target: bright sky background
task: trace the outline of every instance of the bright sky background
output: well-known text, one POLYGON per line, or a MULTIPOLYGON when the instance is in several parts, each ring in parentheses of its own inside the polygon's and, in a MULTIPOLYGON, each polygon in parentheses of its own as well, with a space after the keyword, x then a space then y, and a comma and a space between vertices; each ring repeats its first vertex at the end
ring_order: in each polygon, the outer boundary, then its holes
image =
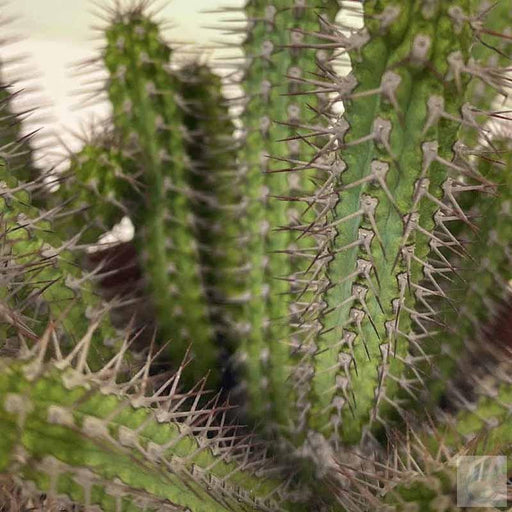
MULTIPOLYGON (((50 103, 47 111, 55 118, 44 122, 44 132, 48 137, 55 130, 69 143, 73 143, 67 128, 77 129, 85 121, 95 115, 104 116, 107 106, 101 105, 91 108, 77 108, 77 97, 71 94, 80 87, 79 81, 71 76, 71 65, 82 60, 96 55, 95 49, 100 41, 96 38, 98 34, 91 27, 99 21, 92 13, 97 10, 92 0, 8 0, 0 13, 2 18, 13 15, 17 16, 17 20, 8 26, 9 33, 21 36, 24 40, 8 47, 0 49, 0 57, 22 54, 28 54, 27 66, 22 72, 23 76, 36 78, 35 83, 42 88, 42 93, 35 102, 50 103)), ((168 34, 172 40, 197 45, 205 45, 220 35, 212 30, 207 30, 203 26, 215 24, 223 16, 216 14, 205 14, 200 11, 215 9, 219 5, 242 5, 244 0, 162 0, 156 5, 165 6, 159 16, 170 21, 173 27, 168 34)), ((108 4, 108 0, 100 0, 100 5, 108 4)))

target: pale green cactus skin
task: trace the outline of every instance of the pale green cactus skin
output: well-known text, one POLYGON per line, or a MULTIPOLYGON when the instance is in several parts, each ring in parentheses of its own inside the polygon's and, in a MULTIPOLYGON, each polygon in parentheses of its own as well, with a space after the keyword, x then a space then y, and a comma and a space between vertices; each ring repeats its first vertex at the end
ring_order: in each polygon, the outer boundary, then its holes
POLYGON ((241 85, 247 99, 241 119, 245 133, 238 156, 243 180, 243 197, 247 204, 241 222, 242 236, 246 238, 246 256, 249 269, 246 283, 247 299, 241 322, 240 344, 237 359, 243 386, 246 390, 248 414, 253 418, 266 418, 265 423, 271 428, 273 423, 287 430, 296 428, 298 412, 295 405, 300 400, 301 386, 292 388, 293 380, 300 382, 301 376, 293 377, 292 373, 301 357, 295 338, 301 327, 297 323, 297 312, 292 309, 293 303, 304 287, 303 256, 311 250, 311 241, 304 237, 300 225, 311 222, 311 216, 301 217, 305 209, 301 203, 282 201, 287 197, 302 197, 312 188, 311 179, 315 176, 314 171, 292 172, 271 172, 303 162, 306 167, 314 151, 294 139, 316 114, 307 107, 308 101, 313 108, 319 103, 312 97, 286 95, 305 89, 300 82, 284 81, 285 75, 303 79, 316 70, 315 51, 302 47, 315 39, 302 33, 319 31, 318 13, 327 18, 333 18, 339 8, 334 1, 316 0, 304 6, 302 2, 250 0, 243 9, 249 23, 249 30, 243 45, 246 65, 241 85), (282 161, 273 161, 269 156, 282 161))
POLYGON ((284 510, 286 485, 272 477, 272 470, 260 460, 251 460, 250 449, 229 425, 220 426, 212 421, 215 407, 211 410, 199 406, 192 393, 188 402, 183 394, 176 392, 173 378, 168 381, 169 393, 144 396, 144 372, 138 377, 117 386, 108 367, 89 375, 79 364, 74 366, 65 358, 50 364, 43 363, 40 351, 36 356, 24 361, 0 360, 0 419, 2 426, 2 439, 0 443, 0 472, 10 471, 55 497, 63 495, 88 507, 96 506, 105 511, 189 510, 196 512, 249 511, 265 511, 284 510), (181 402, 191 404, 188 411, 174 409, 181 402), (159 402, 163 405, 155 409, 149 406, 159 402), (130 395, 126 390, 136 390, 130 395))
POLYGON ((110 76, 107 87, 114 114, 114 124, 128 144, 140 148, 141 180, 145 187, 145 201, 133 213, 133 221, 136 227, 136 241, 143 266, 147 273, 151 295, 158 321, 160 339, 169 341, 169 355, 175 365, 179 364, 191 345, 195 363, 186 369, 191 384, 211 371, 212 386, 218 381, 218 352, 213 340, 204 288, 202 284, 197 243, 194 237, 186 171, 186 157, 182 125, 182 113, 178 103, 179 88, 177 79, 168 68, 171 50, 161 39, 157 25, 136 8, 113 19, 106 33, 107 42, 103 57, 110 76))

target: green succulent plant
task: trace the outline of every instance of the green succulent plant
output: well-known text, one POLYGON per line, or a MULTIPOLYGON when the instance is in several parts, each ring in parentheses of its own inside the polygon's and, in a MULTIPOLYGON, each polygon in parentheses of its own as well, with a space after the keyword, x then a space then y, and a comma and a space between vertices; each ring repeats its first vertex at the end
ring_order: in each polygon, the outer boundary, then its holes
MULTIPOLYGON (((229 34, 243 35, 241 59, 228 61, 234 71, 221 79, 201 57, 184 63, 171 62, 174 47, 163 39, 161 23, 151 13, 152 1, 106 7, 105 45, 93 65, 105 68, 108 76, 92 94, 105 94, 112 106, 112 118, 93 129, 58 180, 60 189, 43 195, 31 159, 30 140, 21 136, 20 118, 10 106, 15 87, 0 83, 1 286, 0 291, 0 509, 139 511, 418 511, 459 510, 456 463, 460 456, 510 455, 512 444, 512 391, 510 341, 503 328, 511 315, 512 241, 512 123, 507 104, 511 90, 512 10, 506 1, 366 0, 248 0, 243 7, 223 9, 231 15, 223 46, 230 48, 229 34), (134 240, 98 251, 103 236, 126 216, 134 223, 134 240), (238 87, 235 97, 226 98, 224 86, 238 87), (349 73, 339 68, 339 58, 349 65, 349 73)), ((481 506, 506 504, 506 488, 496 501, 479 482, 469 482, 466 491, 481 506)))

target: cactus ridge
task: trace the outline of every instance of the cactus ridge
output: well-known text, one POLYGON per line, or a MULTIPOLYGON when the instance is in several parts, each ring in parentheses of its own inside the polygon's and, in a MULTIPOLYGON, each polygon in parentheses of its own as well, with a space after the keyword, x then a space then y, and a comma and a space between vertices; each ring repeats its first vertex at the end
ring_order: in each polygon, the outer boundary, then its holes
MULTIPOLYGON (((301 175, 282 172, 279 163, 291 159, 309 159, 312 150, 296 141, 297 127, 315 115, 308 107, 306 99, 297 93, 303 88, 299 82, 283 83, 283 76, 304 76, 315 71, 317 59, 324 57, 305 47, 313 37, 306 34, 320 29, 318 11, 327 16, 334 16, 338 9, 337 2, 319 0, 312 2, 270 2, 249 1, 240 9, 229 9, 244 15, 247 26, 243 45, 244 63, 236 66, 242 77, 230 80, 230 84, 240 84, 243 90, 242 96, 234 99, 234 104, 242 107, 240 148, 237 153, 244 209, 240 219, 241 238, 244 242, 247 271, 245 282, 245 299, 239 329, 240 344, 234 359, 240 378, 248 413, 253 418, 268 418, 265 422, 271 431, 276 425, 280 429, 295 428, 290 420, 300 414, 295 405, 296 399, 290 399, 290 372, 295 366, 296 349, 294 344, 301 327, 296 323, 300 309, 293 309, 293 297, 302 278, 300 260, 302 254, 310 250, 310 240, 299 240, 293 228, 299 221, 300 213, 295 206, 299 205, 282 199, 299 197, 307 190, 312 190, 314 176, 305 172, 301 175)), ((240 29, 229 26, 228 31, 236 34, 240 29)), ((318 102, 315 98, 311 105, 314 109, 318 102)))

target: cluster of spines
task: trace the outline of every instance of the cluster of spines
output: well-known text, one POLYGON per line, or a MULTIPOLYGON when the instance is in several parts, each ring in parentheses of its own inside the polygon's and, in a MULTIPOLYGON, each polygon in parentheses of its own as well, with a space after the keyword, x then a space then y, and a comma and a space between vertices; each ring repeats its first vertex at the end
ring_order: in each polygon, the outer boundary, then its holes
POLYGON ((116 511, 160 510, 229 511, 265 511, 284 510, 294 495, 287 480, 281 480, 281 468, 273 465, 265 446, 258 443, 241 427, 229 423, 225 415, 230 406, 220 404, 218 395, 203 403, 204 381, 188 392, 180 390, 179 381, 183 368, 170 377, 150 375, 153 353, 139 370, 127 378, 120 368, 129 344, 127 339, 116 356, 95 372, 90 372, 86 363, 91 339, 85 336, 69 354, 62 352, 49 359, 51 327, 42 337, 38 346, 17 360, 1 358, 0 397, 0 415, 3 427, 0 445, 0 472, 7 471, 23 480, 26 490, 32 482, 34 492, 45 492, 50 501, 66 498, 93 510, 116 511))
POLYGON ((492 455, 509 457, 511 453, 511 433, 509 424, 512 405, 511 382, 505 366, 485 382, 473 380, 472 384, 478 387, 479 400, 473 403, 465 402, 466 410, 436 418, 429 417, 420 423, 413 417, 398 429, 390 428, 384 447, 370 455, 347 449, 334 455, 337 470, 326 476, 331 482, 332 493, 345 512, 382 510, 386 512, 418 510, 431 511, 453 511, 461 509, 459 499, 474 499, 473 505, 489 506, 489 501, 496 506, 498 497, 503 505, 507 500, 507 493, 510 486, 502 471, 498 480, 486 489, 482 489, 483 485, 488 485, 488 473, 481 473, 482 479, 475 479, 475 473, 468 472, 469 480, 465 485, 462 478, 468 469, 468 464, 503 463, 492 455), (332 476, 337 473, 343 475, 342 485, 332 476), (459 459, 468 455, 469 459, 459 459))
MULTIPOLYGON (((4 146, 0 160, 0 181, 2 185, 0 198, 2 235, 2 322, 5 327, 2 334, 7 340, 14 332, 12 328, 22 326, 26 341, 32 343, 41 335, 48 321, 60 321, 59 330, 69 346, 86 333, 91 322, 97 322, 114 304, 108 305, 95 295, 91 281, 94 271, 89 275, 85 275, 76 264, 75 247, 76 238, 63 241, 53 229, 52 219, 60 209, 45 211, 32 206, 30 190, 39 185, 33 181, 27 183, 18 180, 9 155, 12 148, 4 146)), ((108 319, 102 320, 91 348, 91 365, 97 366, 116 351, 114 342, 118 335, 108 319)), ((10 130, 20 122, 16 116, 10 116, 3 121, 10 130)))
POLYGON ((383 510, 403 510, 418 509, 427 511, 448 510, 460 510, 461 500, 473 499, 472 507, 495 505, 505 506, 510 501, 508 496, 510 485, 508 481, 509 469, 506 464, 496 482, 485 481, 491 474, 484 469, 481 473, 483 480, 475 479, 475 472, 471 472, 467 464, 503 463, 495 455, 510 457, 512 441, 509 423, 512 404, 511 381, 506 369, 502 369, 486 382, 474 383, 479 386, 480 400, 471 404, 471 408, 452 415, 446 415, 444 421, 427 422, 427 427, 410 426, 390 444, 391 450, 385 462, 378 471, 381 490, 379 503, 383 510), (464 482, 463 477, 466 472, 470 480, 464 482))

